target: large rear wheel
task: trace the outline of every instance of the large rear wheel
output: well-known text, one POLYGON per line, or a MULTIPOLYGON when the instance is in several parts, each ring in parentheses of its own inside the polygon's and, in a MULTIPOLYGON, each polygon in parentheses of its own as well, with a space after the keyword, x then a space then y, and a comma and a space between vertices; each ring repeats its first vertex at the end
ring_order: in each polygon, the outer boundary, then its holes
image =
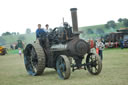
POLYGON ((34 76, 39 75, 40 75, 44 72, 45 66, 45 54, 43 48, 38 44, 40 43, 36 43, 32 44, 28 44, 25 49, 24 52, 24 61, 26 69, 29 74, 34 76))

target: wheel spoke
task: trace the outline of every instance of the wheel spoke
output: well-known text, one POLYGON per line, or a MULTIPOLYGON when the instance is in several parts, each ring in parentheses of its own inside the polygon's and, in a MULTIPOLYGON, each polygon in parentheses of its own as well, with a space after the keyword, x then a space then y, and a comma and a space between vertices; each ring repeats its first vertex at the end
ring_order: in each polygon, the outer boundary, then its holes
POLYGON ((61 70, 57 70, 57 71, 59 75, 59 76, 63 76, 61 70))
POLYGON ((91 62, 93 62, 93 60, 92 56, 90 56, 91 62))
POLYGON ((60 63, 62 64, 64 62, 62 57, 61 59, 60 57, 60 63))
POLYGON ((93 68, 90 64, 90 71, 93 71, 93 68))
POLYGON ((92 69, 93 74, 95 70, 93 66, 92 69))
POLYGON ((33 47, 32 46, 31 53, 31 62, 34 70, 36 71, 37 70, 36 67, 37 69, 38 60, 36 54, 36 53, 33 47))
POLYGON ((62 62, 61 66, 63 70, 64 73, 65 71, 65 66, 62 62))
POLYGON ((31 53, 32 58, 35 58, 36 54, 34 48, 32 48, 31 53))
POLYGON ((98 70, 95 66, 95 74, 98 70))

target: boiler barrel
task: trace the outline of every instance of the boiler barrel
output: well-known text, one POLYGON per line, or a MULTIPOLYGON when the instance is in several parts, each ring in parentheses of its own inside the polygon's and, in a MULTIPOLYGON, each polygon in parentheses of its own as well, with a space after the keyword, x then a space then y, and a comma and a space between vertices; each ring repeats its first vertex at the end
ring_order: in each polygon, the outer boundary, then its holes
POLYGON ((90 51, 90 49, 89 44, 85 41, 81 39, 75 39, 71 41, 67 44, 67 48, 71 55, 74 56, 83 56, 90 51))

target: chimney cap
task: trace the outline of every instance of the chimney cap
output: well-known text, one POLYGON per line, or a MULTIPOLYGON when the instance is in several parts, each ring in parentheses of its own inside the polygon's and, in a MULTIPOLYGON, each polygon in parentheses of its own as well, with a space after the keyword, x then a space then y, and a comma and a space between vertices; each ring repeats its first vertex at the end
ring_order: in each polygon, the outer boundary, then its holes
POLYGON ((70 11, 76 11, 78 9, 76 8, 71 8, 70 11))

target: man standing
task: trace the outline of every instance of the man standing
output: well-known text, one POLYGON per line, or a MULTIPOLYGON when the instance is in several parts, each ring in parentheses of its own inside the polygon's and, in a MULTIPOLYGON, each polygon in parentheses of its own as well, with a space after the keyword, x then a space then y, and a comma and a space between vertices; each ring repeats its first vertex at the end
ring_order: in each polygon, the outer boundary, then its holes
POLYGON ((45 30, 41 28, 41 24, 38 24, 38 29, 36 31, 36 38, 40 38, 39 37, 46 34, 45 30))
POLYGON ((103 53, 104 45, 101 41, 100 39, 99 39, 96 44, 96 46, 99 50, 99 55, 101 58, 102 61, 103 59, 103 53))
POLYGON ((120 46, 122 50, 124 48, 124 44, 123 46, 124 42, 121 36, 120 39, 120 46))

